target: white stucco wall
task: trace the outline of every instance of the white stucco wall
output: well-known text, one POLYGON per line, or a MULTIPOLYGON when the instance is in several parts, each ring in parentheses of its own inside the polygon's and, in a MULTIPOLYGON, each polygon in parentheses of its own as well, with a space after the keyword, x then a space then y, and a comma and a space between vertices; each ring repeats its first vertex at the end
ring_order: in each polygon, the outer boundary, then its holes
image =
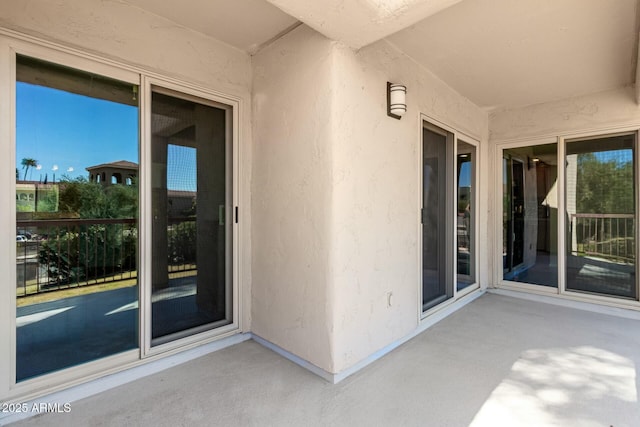
POLYGON ((536 138, 594 131, 630 125, 640 124, 640 109, 635 99, 635 90, 632 86, 612 90, 564 100, 518 108, 494 111, 490 113, 490 138, 493 142, 536 138))
POLYGON ((0 26, 68 45, 102 56, 134 64, 163 75, 174 76, 187 79, 221 91, 227 91, 248 96, 251 82, 250 57, 245 53, 210 37, 178 25, 168 20, 117 0, 55 0, 26 0, 22 1, 0 0, 0 26))
POLYGON ((253 269, 252 310, 252 328, 254 333, 329 372, 332 366, 333 328, 331 322, 334 299, 332 292, 330 260, 332 229, 332 154, 334 137, 331 118, 335 91, 332 72, 335 58, 334 43, 307 27, 302 25, 253 57, 254 76, 253 93, 253 122, 254 134, 252 202, 253 269))
MULTIPOLYGON (((419 232, 420 176, 421 112, 486 143, 488 115, 385 41, 355 52, 302 26, 253 57, 254 83, 253 259, 252 331, 330 373, 340 373, 418 328, 421 299, 419 232), (386 116, 386 81, 400 82, 408 86, 408 113, 400 122, 386 116)), ((486 283, 488 262, 480 258, 480 280, 486 283)), ((483 212, 478 225, 485 240, 487 214, 483 212)), ((486 158, 485 144, 480 144, 479 155, 486 158)))
MULTIPOLYGON (((333 181, 332 275, 335 281, 335 350, 333 372, 340 372, 415 330, 418 326, 421 307, 421 249, 420 244, 421 151, 422 113, 481 141, 478 153, 484 158, 488 125, 487 114, 387 42, 382 41, 356 52, 338 44, 334 74, 336 82, 336 106, 332 114, 335 123, 333 181), (407 88, 407 113, 400 121, 386 115, 386 81, 405 84, 407 88)), ((486 232, 487 206, 482 204, 478 226, 483 236, 486 232)), ((481 258, 478 272, 481 282, 487 282, 486 262, 481 258)), ((481 237, 478 248, 481 254, 487 253, 482 243, 488 240, 481 237)), ((480 200, 487 199, 485 190, 480 200)))

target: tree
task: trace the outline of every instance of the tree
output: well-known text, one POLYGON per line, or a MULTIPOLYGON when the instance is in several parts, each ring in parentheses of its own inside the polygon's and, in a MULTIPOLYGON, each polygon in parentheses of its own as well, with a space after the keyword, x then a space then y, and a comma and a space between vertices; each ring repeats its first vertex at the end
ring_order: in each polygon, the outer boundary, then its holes
MULTIPOLYGON (((60 229, 56 235, 52 235, 42 243, 39 255, 40 263, 45 265, 52 283, 57 285, 107 276, 118 272, 134 270, 136 265, 137 231, 134 224, 125 222, 103 223, 96 221, 88 225, 81 222, 60 229)), ((86 177, 71 178, 64 175, 60 183, 59 211, 71 216, 83 219, 132 219, 137 217, 138 191, 136 183, 128 186, 118 184, 105 187, 99 183, 88 181, 86 177)))
POLYGON ((607 214, 626 214, 634 212, 635 196, 633 190, 633 163, 631 159, 624 161, 619 161, 615 159, 598 158, 594 153, 584 153, 578 155, 577 193, 577 212, 582 213, 607 214))
POLYGON ((32 158, 23 158, 21 162, 21 166, 22 164, 24 171, 25 169, 23 181, 24 179, 26 182, 27 174, 27 173, 30 167, 36 167, 38 163, 38 161, 32 158))

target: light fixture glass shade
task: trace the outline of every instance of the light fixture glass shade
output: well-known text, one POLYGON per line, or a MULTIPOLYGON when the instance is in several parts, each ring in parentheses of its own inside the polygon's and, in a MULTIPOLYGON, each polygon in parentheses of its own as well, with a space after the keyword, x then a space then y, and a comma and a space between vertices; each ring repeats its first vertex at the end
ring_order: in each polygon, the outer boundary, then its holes
POLYGON ((401 84, 389 84, 389 112, 393 115, 401 117, 405 114, 407 109, 406 102, 406 86, 401 84))

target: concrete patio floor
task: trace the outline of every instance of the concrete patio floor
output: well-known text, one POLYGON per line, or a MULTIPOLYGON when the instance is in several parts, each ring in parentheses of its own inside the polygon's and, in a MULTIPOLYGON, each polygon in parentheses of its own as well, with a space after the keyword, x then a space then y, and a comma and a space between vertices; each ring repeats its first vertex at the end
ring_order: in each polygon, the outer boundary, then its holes
POLYGON ((70 404, 72 412, 44 414, 17 422, 13 426, 321 426, 632 426, 640 426, 639 380, 637 372, 640 366, 640 321, 492 294, 487 294, 442 321, 381 359, 334 386, 251 340, 70 404))

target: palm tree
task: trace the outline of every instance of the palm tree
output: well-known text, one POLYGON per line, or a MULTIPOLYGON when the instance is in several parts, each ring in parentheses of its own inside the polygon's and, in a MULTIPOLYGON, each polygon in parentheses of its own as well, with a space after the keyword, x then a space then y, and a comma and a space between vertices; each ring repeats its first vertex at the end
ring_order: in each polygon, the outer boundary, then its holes
POLYGON ((23 180, 25 180, 26 182, 27 173, 30 167, 36 167, 38 162, 35 159, 31 158, 23 158, 21 162, 22 167, 25 171, 23 180))

